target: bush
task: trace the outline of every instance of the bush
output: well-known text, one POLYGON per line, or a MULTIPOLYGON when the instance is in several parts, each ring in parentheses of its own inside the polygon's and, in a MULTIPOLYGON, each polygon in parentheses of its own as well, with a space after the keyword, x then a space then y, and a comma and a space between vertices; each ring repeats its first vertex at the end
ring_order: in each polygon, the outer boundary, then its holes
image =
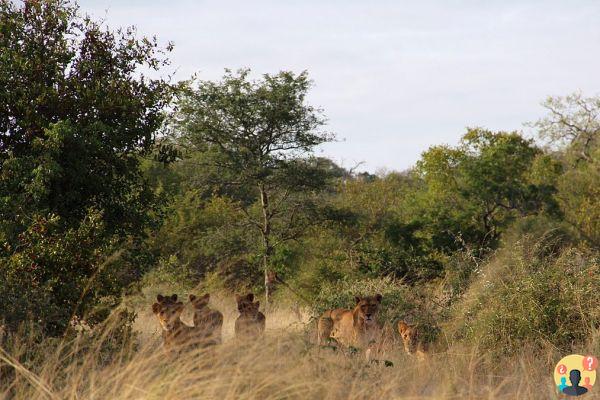
POLYGON ((147 231, 156 226, 160 203, 141 174, 140 161, 150 153, 165 117, 164 108, 170 100, 172 88, 165 80, 148 78, 148 72, 160 70, 167 62, 165 55, 171 46, 162 51, 155 40, 138 37, 134 29, 111 30, 80 13, 76 2, 63 0, 18 2, 2 0, 0 4, 0 88, 0 232, 0 307, 8 331, 14 331, 25 319, 32 319, 45 336, 62 336, 72 316, 85 316, 104 296, 118 296, 141 276, 145 266, 150 264, 143 244, 147 231))
POLYGON ((370 296, 380 293, 383 297, 378 319, 381 324, 395 324, 401 319, 406 319, 410 322, 428 326, 435 326, 435 319, 439 316, 432 303, 427 300, 426 292, 423 288, 419 291, 391 278, 375 278, 377 279, 341 280, 336 283, 324 285, 316 299, 312 311, 316 317, 328 309, 341 308, 353 308, 355 304, 354 296, 370 296))
POLYGON ((145 288, 157 288, 159 291, 163 285, 169 288, 191 289, 198 280, 199 276, 187 266, 181 264, 177 257, 173 255, 167 257, 162 257, 158 260, 158 264, 144 276, 141 282, 141 286, 145 288))
POLYGON ((107 236, 101 213, 91 210, 88 215, 78 227, 64 230, 63 221, 59 216, 38 217, 27 230, 19 236, 20 246, 11 256, 0 260, 0 269, 4 275, 0 283, 0 302, 2 306, 4 322, 8 330, 15 331, 24 320, 32 320, 45 334, 58 336, 63 335, 72 316, 86 316, 93 312, 97 317, 92 322, 101 322, 100 313, 93 310, 105 299, 114 299, 110 304, 116 304, 123 288, 136 278, 138 266, 127 261, 123 251, 124 244, 115 238, 107 236))
POLYGON ((496 355, 517 353, 525 346, 534 346, 540 349, 547 345, 565 352, 570 351, 575 343, 582 344, 588 342, 600 325, 600 253, 571 247, 562 248, 557 246, 556 239, 550 239, 546 236, 541 238, 526 237, 514 243, 509 243, 485 266, 477 279, 467 292, 463 301, 458 303, 454 310, 456 317, 452 329, 459 339, 479 343, 482 349, 496 355))

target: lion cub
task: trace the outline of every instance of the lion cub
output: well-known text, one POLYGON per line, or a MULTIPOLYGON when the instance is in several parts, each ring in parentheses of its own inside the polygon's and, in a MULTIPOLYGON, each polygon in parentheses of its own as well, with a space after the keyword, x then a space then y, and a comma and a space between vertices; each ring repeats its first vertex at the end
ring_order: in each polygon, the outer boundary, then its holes
POLYGON ((405 351, 407 354, 411 355, 415 354, 419 359, 424 359, 428 351, 428 347, 427 343, 421 340, 418 325, 414 324, 409 324, 402 320, 398 322, 398 331, 402 339, 405 351))
POLYGON ((266 317, 259 311, 260 301, 254 302, 254 294, 250 293, 244 296, 236 295, 236 301, 240 315, 235 322, 235 337, 239 339, 254 339, 262 335, 265 329, 266 317))
POLYGON ((212 310, 208 305, 210 298, 210 293, 200 297, 190 294, 189 299, 193 306, 194 310, 194 315, 193 319, 194 323, 194 327, 200 343, 205 345, 220 344, 222 339, 222 333, 223 317, 222 313, 216 310, 212 310))
POLYGON ((318 340, 321 345, 330 338, 335 340, 344 346, 362 348, 366 349, 366 355, 369 360, 371 351, 376 347, 380 339, 381 333, 381 329, 376 320, 376 316, 379 310, 382 299, 382 295, 378 294, 374 296, 361 297, 357 296, 355 298, 356 303, 354 309, 337 309, 325 311, 318 320, 318 340))
POLYGON ((166 297, 159 294, 157 297, 157 302, 152 305, 152 311, 156 316, 162 329, 162 334, 164 346, 167 351, 175 349, 177 350, 190 344, 193 340, 195 336, 195 329, 187 325, 181 321, 180 317, 184 307, 183 303, 177 301, 177 295, 167 296, 166 297))

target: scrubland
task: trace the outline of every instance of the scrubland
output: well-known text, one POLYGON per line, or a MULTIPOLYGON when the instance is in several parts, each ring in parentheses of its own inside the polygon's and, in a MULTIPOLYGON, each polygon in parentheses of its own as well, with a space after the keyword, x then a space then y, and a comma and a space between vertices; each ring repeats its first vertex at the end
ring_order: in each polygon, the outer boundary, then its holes
MULTIPOLYGON (((470 347, 453 346, 422 361, 404 354, 399 347, 387 351, 383 356, 393 366, 366 362, 361 355, 314 345, 304 327, 293 314, 281 310, 267 315, 268 327, 264 338, 254 343, 238 343, 232 338, 230 328, 226 329, 224 344, 213 349, 187 351, 175 356, 166 356, 162 349, 156 323, 150 317, 135 326, 142 330, 145 338, 136 350, 126 345, 108 360, 104 358, 104 335, 92 340, 83 335, 65 342, 51 345, 44 354, 33 354, 29 363, 19 363, 19 355, 28 352, 27 339, 17 340, 0 354, 4 374, 8 365, 15 369, 3 377, 2 391, 6 398, 23 399, 325 399, 384 399, 393 398, 416 399, 423 398, 448 399, 553 399, 554 387, 551 375, 552 363, 559 355, 550 348, 542 358, 530 354, 527 349, 513 357, 495 361, 478 351, 476 343, 470 347)), ((111 328, 107 326, 107 337, 111 328)))
MULTIPOLYGON (((315 345, 313 309, 273 304, 267 312, 267 329, 263 339, 250 343, 239 343, 233 336, 233 323, 237 313, 232 295, 212 295, 211 304, 224 313, 223 344, 206 350, 195 349, 167 356, 162 347, 159 326, 149 308, 157 288, 147 288, 142 295, 124 302, 138 314, 131 326, 124 324, 122 315, 115 311, 105 324, 91 331, 70 332, 62 339, 41 339, 24 329, 19 333, 5 337, 0 355, 1 393, 7 399, 351 399, 551 399, 556 397, 551 370, 564 351, 554 346, 553 339, 523 331, 517 320, 524 319, 533 330, 539 329, 526 309, 518 310, 518 304, 534 304, 539 294, 528 285, 527 275, 533 272, 531 254, 526 268, 520 271, 513 266, 524 262, 527 251, 514 247, 513 265, 502 254, 489 265, 497 270, 499 261, 512 273, 485 275, 485 268, 462 300, 461 310, 450 306, 445 321, 440 321, 441 330, 428 357, 424 361, 405 354, 397 334, 387 330, 387 346, 377 362, 367 363, 361 353, 315 345), (505 290, 517 283, 522 286, 513 291, 513 298, 492 298, 497 284, 505 290), (488 303, 483 311, 476 311, 473 305, 482 295, 488 303), (477 323, 468 322, 470 314, 477 323)), ((579 326, 597 317, 592 298, 575 305, 567 302, 565 326, 571 321, 579 326)), ((589 324, 582 340, 572 347, 572 352, 599 353, 600 335, 589 324)), ((587 264, 574 254, 545 267, 548 272, 577 264, 584 275, 597 272, 598 264, 591 262, 587 264)), ((561 284, 575 284, 571 289, 575 297, 596 285, 594 279, 581 281, 578 274, 574 280, 565 279, 561 284)), ((403 287, 401 282, 378 282, 380 287, 396 285, 407 296, 411 289, 403 287)), ((186 307, 182 320, 191 324, 192 310, 186 307)), ((384 302, 381 316, 391 315, 384 302)))

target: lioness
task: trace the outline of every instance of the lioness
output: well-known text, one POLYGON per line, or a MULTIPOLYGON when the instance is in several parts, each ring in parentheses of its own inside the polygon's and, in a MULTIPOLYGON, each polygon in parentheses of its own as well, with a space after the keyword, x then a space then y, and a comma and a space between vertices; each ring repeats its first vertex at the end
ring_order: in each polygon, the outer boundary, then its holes
POLYGON ((209 308, 208 305, 210 298, 210 294, 198 297, 190 293, 189 299, 194 308, 194 315, 193 320, 196 333, 201 344, 208 345, 221 343, 223 319, 222 313, 216 310, 209 308))
POLYGON ((428 351, 428 347, 427 343, 421 340, 419 332, 419 328, 417 324, 408 324, 406 321, 402 320, 398 322, 398 331, 402 339, 405 351, 407 354, 411 355, 415 354, 418 358, 423 359, 428 351))
POLYGON ((382 295, 378 294, 374 296, 363 297, 355 296, 356 305, 353 310, 347 309, 337 309, 325 311, 318 320, 318 339, 321 345, 330 338, 335 340, 344 346, 362 348, 366 349, 367 358, 369 359, 371 352, 375 347, 381 336, 381 329, 376 319, 382 299, 382 295))
POLYGON ((177 301, 177 295, 167 296, 166 297, 159 294, 157 297, 157 302, 152 305, 152 311, 156 316, 162 329, 162 334, 165 350, 169 351, 174 349, 178 350, 185 346, 190 344, 195 338, 195 329, 187 325, 181 321, 180 317, 184 307, 183 303, 177 301))
POLYGON ((240 314, 240 315, 235 322, 235 337, 239 339, 254 339, 262 335, 265 329, 266 319, 263 313, 259 312, 260 301, 254 302, 254 294, 250 293, 244 296, 236 295, 236 300, 240 314))

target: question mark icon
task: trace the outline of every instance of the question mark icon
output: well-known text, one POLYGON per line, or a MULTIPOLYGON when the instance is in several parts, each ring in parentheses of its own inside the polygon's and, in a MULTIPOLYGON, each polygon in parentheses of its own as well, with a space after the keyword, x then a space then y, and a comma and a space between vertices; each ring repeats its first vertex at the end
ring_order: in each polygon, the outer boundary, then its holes
POLYGON ((567 368, 564 364, 560 364, 557 368, 557 372, 561 375, 563 375, 567 372, 567 368))
POLYGON ((592 371, 596 369, 598 365, 598 360, 595 356, 588 355, 583 358, 583 369, 587 371, 592 371))

